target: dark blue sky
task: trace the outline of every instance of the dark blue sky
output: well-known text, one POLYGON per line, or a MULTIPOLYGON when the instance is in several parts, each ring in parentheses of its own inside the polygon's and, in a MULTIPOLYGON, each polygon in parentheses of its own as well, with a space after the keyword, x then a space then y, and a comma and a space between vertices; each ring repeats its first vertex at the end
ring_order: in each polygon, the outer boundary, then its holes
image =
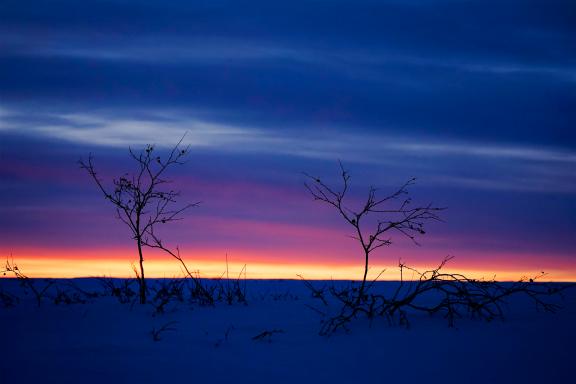
MULTIPOLYGON (((520 253, 533 252, 576 260, 576 6, 573 1, 430 1, 293 1, 289 2, 195 1, 3 1, 0 5, 0 212, 0 240, 11 249, 25 241, 36 247, 49 239, 53 246, 66 246, 66 232, 80 230, 73 220, 43 232, 51 214, 21 215, 40 206, 53 213, 69 200, 89 211, 97 193, 76 167, 75 160, 91 151, 106 164, 124 164, 125 148, 153 142, 161 146, 172 145, 186 130, 194 155, 189 170, 203 187, 189 188, 192 201, 195 193, 207 197, 206 216, 298 224, 302 221, 330 227, 331 213, 320 209, 310 214, 299 171, 333 175, 337 158, 348 164, 360 187, 373 184, 389 188, 414 175, 420 179, 417 194, 449 206, 446 224, 436 229, 447 253, 457 241, 475 248, 520 253), (295 202, 302 198, 304 208, 281 209, 270 194, 258 200, 267 208, 255 210, 245 203, 251 194, 237 185, 290 191, 295 202), (236 206, 220 195, 210 206, 211 189, 228 184, 239 188, 236 206), (35 228, 36 238, 26 233, 35 228)), ((219 234, 211 231, 193 240, 217 239, 219 234)), ((231 249, 238 243, 223 236, 222 245, 231 249)), ((105 217, 95 225, 106 228, 105 217)))

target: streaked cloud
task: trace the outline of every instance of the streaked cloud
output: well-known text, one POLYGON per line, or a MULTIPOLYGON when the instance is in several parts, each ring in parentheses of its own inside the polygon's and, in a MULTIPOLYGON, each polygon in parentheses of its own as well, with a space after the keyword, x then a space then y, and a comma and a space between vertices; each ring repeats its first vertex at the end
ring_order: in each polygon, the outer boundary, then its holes
MULTIPOLYGON (((234 151, 273 152, 306 157, 314 157, 332 159, 347 152, 364 154, 373 149, 378 152, 385 151, 422 155, 482 157, 552 162, 576 163, 576 152, 552 148, 541 148, 534 146, 515 146, 496 144, 468 143, 464 141, 446 140, 442 142, 420 138, 396 137, 385 134, 377 135, 372 133, 356 134, 353 127, 339 127, 339 129, 325 130, 323 134, 315 134, 313 129, 299 128, 289 129, 287 134, 281 130, 275 130, 273 126, 252 127, 214 122, 191 118, 186 115, 179 115, 177 111, 134 111, 134 116, 143 115, 143 118, 116 117, 112 114, 64 113, 51 113, 35 117, 44 119, 46 123, 31 124, 20 114, 5 108, 0 110, 0 131, 29 131, 49 137, 75 142, 117 147, 123 147, 153 143, 163 146, 173 145, 175 139, 187 133, 186 142, 193 147, 207 147, 219 150, 234 151), (295 137, 291 132, 298 132, 300 137, 295 137)), ((364 161, 378 161, 370 156, 366 156, 364 161)), ((363 161, 352 156, 354 161, 363 161)))
POLYGON ((422 162, 428 179, 433 183, 446 183, 483 189, 576 192, 576 153, 565 149, 531 146, 509 145, 447 140, 440 141, 422 137, 406 137, 372 133, 358 134, 350 127, 341 127, 337 130, 325 130, 320 132, 304 127, 282 130, 270 126, 252 127, 192 118, 176 111, 145 111, 142 118, 128 118, 125 113, 121 116, 116 116, 112 113, 93 114, 85 113, 53 113, 44 117, 45 122, 37 115, 35 124, 30 124, 15 112, 4 109, 0 121, 0 131, 11 132, 23 132, 78 144, 125 148, 153 143, 160 146, 169 147, 185 134, 185 143, 193 148, 211 150, 223 153, 267 155, 280 155, 330 161, 338 159, 348 162, 391 165, 405 167, 406 159, 416 163, 422 162), (453 164, 454 160, 472 165, 463 175, 463 170, 453 164))
POLYGON ((478 157, 489 157, 530 161, 561 162, 565 163, 576 164, 576 153, 572 151, 556 149, 549 149, 533 147, 477 144, 463 143, 454 143, 448 144, 416 142, 416 143, 405 142, 396 144, 395 148, 416 153, 427 153, 439 155, 473 156, 478 157))
POLYGON ((296 64, 318 66, 356 76, 368 76, 373 79, 378 79, 378 73, 388 66, 405 66, 435 68, 449 70, 481 73, 500 76, 529 75, 547 76, 570 82, 576 81, 576 67, 568 64, 561 66, 552 62, 547 65, 526 61, 486 56, 473 57, 434 52, 427 55, 398 48, 393 45, 373 47, 369 49, 345 48, 337 46, 315 47, 303 44, 297 45, 280 42, 273 42, 263 39, 255 41, 217 37, 183 37, 175 35, 145 36, 133 37, 100 35, 98 38, 55 34, 50 40, 42 40, 39 36, 0 32, 3 37, 4 55, 19 55, 37 57, 53 57, 120 62, 178 65, 225 63, 259 62, 296 64))

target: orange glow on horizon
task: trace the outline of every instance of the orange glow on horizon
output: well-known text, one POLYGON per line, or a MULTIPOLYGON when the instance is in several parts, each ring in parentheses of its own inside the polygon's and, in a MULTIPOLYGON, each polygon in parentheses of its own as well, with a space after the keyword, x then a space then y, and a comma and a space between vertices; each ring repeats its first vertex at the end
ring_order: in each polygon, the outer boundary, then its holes
MULTIPOLYGON (((28 277, 41 278, 108 277, 128 278, 134 276, 132 265, 137 265, 137 261, 134 257, 126 256, 134 254, 126 249, 90 250, 65 250, 57 251, 45 250, 20 250, 14 256, 14 262, 28 277)), ((241 253, 235 252, 229 259, 229 276, 237 279, 245 264, 247 279, 298 279, 300 275, 311 280, 360 280, 363 273, 362 262, 352 263, 348 261, 314 262, 314 257, 301 257, 296 259, 283 255, 282 260, 271 261, 263 254, 252 252, 241 253)), ((517 257, 502 258, 510 261, 497 263, 490 260, 477 260, 473 262, 463 262, 455 258, 442 270, 446 272, 461 273, 471 278, 489 280, 495 277, 498 281, 515 281, 523 277, 532 277, 540 275, 540 269, 529 263, 517 263, 517 257)), ((216 278, 223 277, 226 270, 225 255, 213 251, 200 253, 203 257, 185 257, 189 270, 205 278, 216 278)), ((183 277, 184 273, 177 261, 168 256, 151 253, 145 260, 146 277, 159 278, 183 277)), ((545 269, 546 275, 538 281, 551 281, 576 282, 576 272, 573 267, 552 260, 549 264, 557 267, 545 269)), ((389 263, 371 263, 369 278, 374 279, 383 269, 387 270, 380 276, 380 280, 399 280, 399 271, 397 260, 389 259, 389 263)), ((431 262, 427 260, 407 264, 421 271, 437 267, 440 257, 431 262)), ((404 277, 410 279, 411 273, 405 272, 404 277)))

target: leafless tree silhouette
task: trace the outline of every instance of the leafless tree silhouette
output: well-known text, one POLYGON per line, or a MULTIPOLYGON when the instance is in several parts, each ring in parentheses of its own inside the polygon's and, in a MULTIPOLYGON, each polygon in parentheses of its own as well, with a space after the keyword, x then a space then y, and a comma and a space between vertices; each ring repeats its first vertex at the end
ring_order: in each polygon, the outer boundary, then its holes
POLYGON ((370 187, 365 201, 356 210, 345 204, 345 200, 350 186, 350 176, 340 161, 340 167, 342 183, 341 187, 337 189, 323 182, 320 178, 304 173, 309 181, 304 184, 315 200, 322 202, 334 207, 348 224, 354 228, 352 238, 358 241, 361 246, 364 258, 364 272, 362 282, 359 291, 358 299, 361 299, 365 292, 370 256, 372 252, 379 248, 391 245, 393 240, 387 235, 394 231, 407 237, 417 245, 416 236, 425 234, 424 225, 426 221, 441 220, 437 214, 443 208, 435 207, 431 204, 420 206, 412 206, 412 201, 409 196, 408 187, 415 183, 415 179, 410 179, 394 192, 383 196, 377 196, 378 191, 374 186, 370 187), (368 216, 372 217, 371 221, 366 220, 368 216))
POLYGON ((341 329, 347 330, 351 321, 362 316, 371 320, 377 317, 385 317, 389 322, 398 321, 401 325, 408 326, 408 311, 425 312, 431 314, 441 313, 448 321, 449 326, 453 326, 455 319, 466 315, 488 321, 503 317, 503 304, 510 295, 526 295, 537 307, 550 312, 556 311, 560 306, 549 299, 574 285, 543 285, 534 282, 542 275, 531 278, 523 278, 514 283, 499 283, 493 280, 488 281, 471 279, 461 274, 444 272, 443 268, 452 257, 445 258, 437 268, 422 272, 400 263, 400 278, 397 288, 391 296, 370 292, 377 279, 367 284, 369 257, 374 250, 391 244, 393 240, 385 234, 395 231, 417 243, 415 236, 425 234, 424 225, 427 221, 441 220, 437 214, 442 208, 427 205, 412 207, 407 188, 415 182, 411 179, 394 192, 378 198, 376 188, 370 186, 366 199, 360 207, 354 210, 344 203, 349 187, 350 176, 340 162, 342 186, 338 189, 331 187, 318 178, 305 174, 310 181, 304 184, 314 199, 334 207, 340 215, 354 230, 353 238, 360 243, 364 256, 364 275, 359 289, 354 286, 341 288, 318 289, 302 278, 314 297, 322 301, 323 309, 311 308, 324 317, 320 331, 320 335, 329 335, 341 329), (334 313, 328 314, 330 300, 339 304, 339 309, 334 313), (416 279, 406 281, 403 274, 408 270, 416 279), (367 220, 368 215, 373 220, 367 220))
MULTIPOLYGON (((198 206, 199 202, 174 207, 181 192, 173 190, 167 186, 172 182, 164 177, 167 170, 174 166, 183 164, 190 147, 182 146, 184 135, 165 157, 156 154, 154 145, 148 145, 143 151, 136 152, 129 148, 130 157, 136 162, 137 168, 132 174, 126 174, 112 180, 112 184, 109 188, 98 176, 91 153, 86 161, 79 160, 81 168, 87 171, 107 200, 115 206, 117 217, 129 228, 136 243, 139 259, 139 268, 135 270, 139 284, 139 293, 140 303, 146 303, 146 285, 144 263, 143 247, 153 247, 167 251, 178 260, 188 270, 178 252, 174 252, 165 247, 155 232, 157 226, 173 222, 182 219, 181 214, 187 209, 198 206)), ((189 276, 193 278, 192 274, 188 272, 189 276)))

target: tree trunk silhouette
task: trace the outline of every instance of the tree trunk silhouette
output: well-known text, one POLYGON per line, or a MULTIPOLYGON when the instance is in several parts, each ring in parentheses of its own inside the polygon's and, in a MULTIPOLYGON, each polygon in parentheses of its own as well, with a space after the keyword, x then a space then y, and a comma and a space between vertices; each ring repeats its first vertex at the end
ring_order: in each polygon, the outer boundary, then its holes
POLYGON ((141 238, 137 238, 137 242, 139 257, 139 264, 140 270, 138 279, 139 283, 139 292, 140 304, 146 304, 147 299, 146 294, 147 294, 144 267, 144 261, 142 249, 142 243, 141 238))

